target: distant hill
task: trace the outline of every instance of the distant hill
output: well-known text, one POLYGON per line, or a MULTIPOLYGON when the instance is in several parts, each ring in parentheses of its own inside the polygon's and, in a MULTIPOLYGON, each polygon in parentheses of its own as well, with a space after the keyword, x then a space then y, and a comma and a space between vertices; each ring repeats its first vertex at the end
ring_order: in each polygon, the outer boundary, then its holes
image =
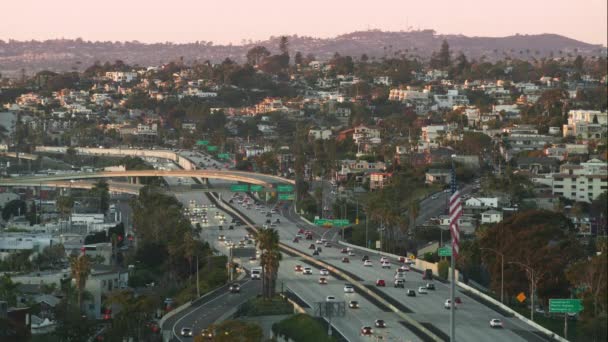
MULTIPOLYGON (((480 59, 483 55, 488 60, 502 59, 507 56, 519 58, 565 57, 580 54, 584 56, 606 54, 606 48, 600 45, 593 45, 555 34, 525 35, 517 35, 505 37, 469 37, 461 35, 438 35, 432 30, 426 30, 403 32, 388 32, 373 30, 348 33, 332 38, 323 39, 309 37, 289 36, 289 45, 293 55, 298 50, 304 55, 313 54, 318 60, 327 60, 336 53, 358 57, 365 53, 371 58, 399 56, 416 56, 420 58, 428 58, 433 52, 438 50, 443 39, 447 40, 453 53, 463 52, 470 58, 480 59)), ((264 45, 272 51, 277 51, 279 37, 272 37, 265 41, 242 45, 215 45, 209 42, 201 42, 186 44, 177 44, 167 43, 147 44, 136 42, 92 42, 79 39, 74 40, 20 41, 0 41, 0 73, 6 76, 20 76, 22 68, 29 75, 41 70, 64 71, 77 70, 82 71, 96 61, 111 62, 119 59, 128 64, 141 66, 156 65, 183 57, 186 64, 196 60, 218 62, 227 58, 243 62, 247 50, 256 45, 264 45)))

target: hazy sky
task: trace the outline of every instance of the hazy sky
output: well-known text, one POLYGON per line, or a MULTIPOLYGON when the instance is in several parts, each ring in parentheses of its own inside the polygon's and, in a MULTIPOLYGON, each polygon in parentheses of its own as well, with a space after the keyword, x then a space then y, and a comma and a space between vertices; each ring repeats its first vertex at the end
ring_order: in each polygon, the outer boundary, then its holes
POLYGON ((516 34, 556 33, 590 43, 607 45, 607 0, 601 0, 409 0, 302 0, 298 1, 280 0, 174 0, 170 1, 150 0, 0 0, 0 39, 16 39, 20 40, 81 37, 86 40, 138 40, 144 42, 189 42, 199 40, 238 44, 243 39, 263 40, 272 35, 291 34, 320 37, 329 37, 348 32, 370 28, 386 30, 406 30, 409 25, 414 29, 433 29, 442 34, 462 34, 472 36, 503 36, 516 34))

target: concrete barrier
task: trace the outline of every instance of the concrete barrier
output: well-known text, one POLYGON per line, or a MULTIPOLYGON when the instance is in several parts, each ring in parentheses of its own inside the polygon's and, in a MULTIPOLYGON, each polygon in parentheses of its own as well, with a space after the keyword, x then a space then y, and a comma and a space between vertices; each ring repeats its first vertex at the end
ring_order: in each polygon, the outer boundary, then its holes
POLYGON ((183 311, 191 306, 191 302, 188 302, 184 304, 164 315, 159 321, 159 326, 162 331, 162 327, 166 321, 167 320, 177 314, 183 311))
MULTIPOLYGON (((300 251, 282 243, 279 243, 280 247, 289 252, 297 255, 311 263, 315 264, 339 275, 344 279, 352 284, 360 290, 367 293, 376 300, 389 308, 402 319, 411 324, 435 341, 444 341, 418 322, 404 313, 384 299, 376 294, 348 275, 330 265, 320 261, 305 254, 300 251)), ((239 218, 252 229, 257 232, 257 228, 249 223, 249 221, 242 215, 222 200, 221 201, 211 194, 225 210, 229 211, 239 218)))

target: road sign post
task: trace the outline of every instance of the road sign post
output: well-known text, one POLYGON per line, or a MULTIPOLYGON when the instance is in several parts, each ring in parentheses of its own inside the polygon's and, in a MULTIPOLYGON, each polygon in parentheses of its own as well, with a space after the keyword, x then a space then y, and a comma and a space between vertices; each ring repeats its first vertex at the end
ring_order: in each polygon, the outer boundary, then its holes
POLYGON ((567 326, 568 316, 569 313, 577 313, 583 310, 582 300, 578 299, 549 299, 549 313, 564 313, 564 338, 568 339, 567 338, 568 328, 567 326))

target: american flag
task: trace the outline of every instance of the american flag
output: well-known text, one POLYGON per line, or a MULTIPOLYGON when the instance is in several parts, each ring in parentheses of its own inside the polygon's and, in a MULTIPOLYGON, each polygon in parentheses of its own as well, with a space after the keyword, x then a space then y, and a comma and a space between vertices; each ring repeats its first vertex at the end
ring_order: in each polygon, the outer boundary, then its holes
POLYGON ((452 194, 449 201, 450 230, 452 241, 452 253, 453 257, 457 257, 459 252, 459 237, 460 233, 458 223, 459 219, 462 215, 462 207, 460 194, 457 188, 455 171, 452 167, 451 174, 451 190, 452 194))

